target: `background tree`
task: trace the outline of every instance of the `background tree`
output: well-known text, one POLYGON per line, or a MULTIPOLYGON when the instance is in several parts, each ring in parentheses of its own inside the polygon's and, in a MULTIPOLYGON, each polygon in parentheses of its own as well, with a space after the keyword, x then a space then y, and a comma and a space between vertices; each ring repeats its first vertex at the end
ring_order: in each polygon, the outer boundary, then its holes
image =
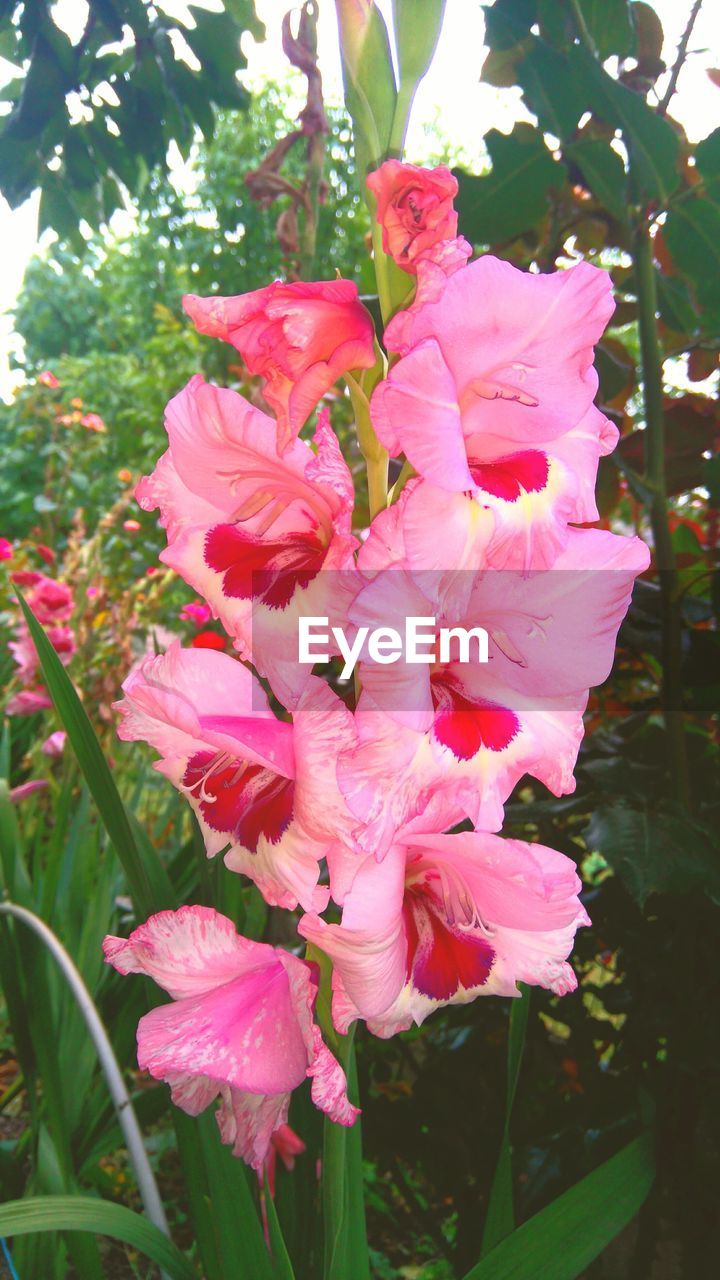
POLYGON ((186 156, 199 126, 206 139, 212 138, 216 107, 235 108, 247 106, 248 98, 236 75, 247 64, 239 45, 247 29, 260 39, 265 31, 255 16, 253 0, 228 0, 221 13, 188 4, 185 18, 178 15, 178 5, 140 0, 89 0, 85 28, 75 43, 57 23, 54 8, 45 0, 4 0, 0 7, 0 54, 18 70, 2 97, 9 106, 0 131, 0 190, 13 208, 41 188, 40 229, 52 228, 80 244, 79 220, 100 227, 123 202, 125 192, 137 195, 150 172, 165 170, 168 145, 173 141, 186 156))

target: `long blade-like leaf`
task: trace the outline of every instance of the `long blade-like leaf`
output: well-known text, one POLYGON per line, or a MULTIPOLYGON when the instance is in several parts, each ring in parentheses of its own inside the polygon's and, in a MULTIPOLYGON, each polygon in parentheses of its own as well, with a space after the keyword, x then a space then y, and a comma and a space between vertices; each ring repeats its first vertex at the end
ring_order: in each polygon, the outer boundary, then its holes
POLYGON ((159 1265, 172 1280, 197 1280, 197 1274, 191 1263, 169 1239, 145 1218, 125 1207, 92 1197, 76 1196, 47 1196, 7 1202, 0 1207, 0 1236, 10 1237, 48 1231, 86 1231, 112 1237, 136 1248, 159 1265))
POLYGON ((648 1134, 632 1142, 508 1236, 467 1274, 463 1280, 568 1280, 575 1280, 637 1213, 650 1191, 655 1171, 652 1141, 648 1134))
POLYGON ((510 1141, 510 1122, 524 1046, 530 999, 530 989, 521 986, 522 994, 520 999, 513 999, 511 1003, 508 1039, 506 1112, 501 1147, 490 1194, 483 1235, 481 1257, 485 1256, 502 1240, 511 1233, 515 1225, 512 1176, 512 1159, 510 1141))
POLYGON ((122 863, 137 912, 142 917, 162 909, 174 906, 172 887, 165 871, 157 856, 151 861, 141 855, 126 812, 94 730, 75 690, 50 641, 29 607, 18 593, 20 604, 37 651, 47 688, 69 739, 105 827, 122 863))

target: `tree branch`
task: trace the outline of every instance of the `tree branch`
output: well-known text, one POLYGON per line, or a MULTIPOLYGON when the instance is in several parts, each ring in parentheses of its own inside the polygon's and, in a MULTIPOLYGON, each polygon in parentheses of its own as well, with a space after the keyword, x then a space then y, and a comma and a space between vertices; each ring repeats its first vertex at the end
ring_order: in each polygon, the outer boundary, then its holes
POLYGON ((664 116, 676 89, 679 76, 686 59, 689 41, 702 4, 702 0, 695 0, 684 32, 678 47, 676 59, 672 69, 667 89, 658 106, 658 114, 664 116))

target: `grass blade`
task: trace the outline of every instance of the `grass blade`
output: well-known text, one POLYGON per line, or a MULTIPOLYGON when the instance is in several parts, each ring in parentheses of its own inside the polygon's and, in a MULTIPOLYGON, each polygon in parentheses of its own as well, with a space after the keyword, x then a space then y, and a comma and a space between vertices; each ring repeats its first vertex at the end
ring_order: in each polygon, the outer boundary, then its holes
POLYGON ((530 990, 521 984, 522 997, 511 1001, 508 1040, 506 1111, 500 1152, 490 1194, 482 1241, 481 1258, 487 1255, 496 1245, 513 1231, 515 1224, 513 1197, 512 1162, 510 1139, 510 1122, 524 1046, 530 999, 530 990))
POLYGON ((18 592, 19 602, 36 648, 48 691, 67 734, 109 837, 122 863, 137 912, 141 919, 159 910, 176 905, 169 878, 156 855, 152 861, 142 857, 124 806, 93 728, 74 688, 51 643, 29 607, 18 592))
POLYGON ((134 1247, 158 1264, 172 1280, 197 1280, 197 1273, 189 1261, 169 1239, 145 1218, 125 1207, 93 1197, 77 1196, 43 1196, 8 1202, 0 1207, 0 1236, 11 1237, 48 1231, 85 1231, 108 1236, 134 1247))
POLYGON ((652 1138, 646 1134, 636 1139, 512 1233, 465 1275, 464 1280, 568 1280, 575 1280, 639 1211, 651 1188, 655 1172, 652 1138))

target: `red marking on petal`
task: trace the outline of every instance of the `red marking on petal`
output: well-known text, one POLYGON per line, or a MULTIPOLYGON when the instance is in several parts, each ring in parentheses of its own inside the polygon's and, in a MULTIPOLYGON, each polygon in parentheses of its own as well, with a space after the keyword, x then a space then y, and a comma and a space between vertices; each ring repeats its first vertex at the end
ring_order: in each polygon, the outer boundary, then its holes
POLYGON ((494 950, 485 937, 476 931, 467 931, 450 925, 441 913, 441 906, 430 892, 421 886, 406 892, 403 911, 407 944, 406 976, 419 992, 433 999, 441 1000, 450 999, 461 987, 467 990, 484 985, 488 978, 495 958, 494 950))
POLYGON ((210 752, 199 752, 189 760, 182 785, 195 794, 204 820, 213 830, 225 833, 244 847, 255 853, 261 834, 272 843, 277 843, 293 817, 294 782, 259 765, 218 756, 210 752))
POLYGON ((529 450, 516 453, 489 463, 469 458, 468 463, 471 474, 477 486, 492 495, 505 501, 514 502, 519 498, 522 492, 538 492, 546 487, 549 473, 549 463, 546 455, 541 451, 529 450))
POLYGON ((451 750, 458 760, 471 759, 483 746, 492 751, 501 751, 509 745, 519 730, 519 721, 514 712, 509 709, 487 701, 471 701, 462 694, 452 680, 441 671, 431 676, 431 689, 436 712, 433 727, 435 739, 451 750))
POLYGON ((285 608, 298 587, 306 587, 321 569, 327 548, 314 532, 301 532, 283 535, 273 540, 263 540, 231 524, 220 524, 210 529, 205 538, 204 557, 209 568, 223 574, 223 592, 230 598, 259 599, 272 608, 285 608))

